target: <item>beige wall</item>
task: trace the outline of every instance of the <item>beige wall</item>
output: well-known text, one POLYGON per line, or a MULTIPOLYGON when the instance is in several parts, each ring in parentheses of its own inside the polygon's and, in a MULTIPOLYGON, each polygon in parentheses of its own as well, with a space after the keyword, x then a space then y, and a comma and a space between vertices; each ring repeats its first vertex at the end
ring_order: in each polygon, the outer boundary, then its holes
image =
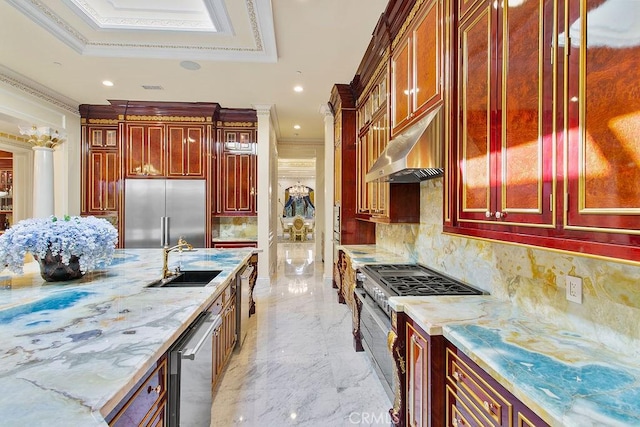
POLYGON ((442 178, 421 183, 421 221, 419 225, 378 225, 376 234, 378 245, 395 252, 413 254, 420 263, 487 290, 493 295, 501 299, 510 300, 526 310, 552 320, 558 312, 569 313, 572 324, 567 326, 588 334, 608 345, 623 351, 628 349, 632 342, 640 342, 640 266, 572 253, 563 253, 537 248, 486 241, 444 234, 442 230, 442 178), (571 303, 565 299, 565 278, 567 274, 583 277, 583 305, 571 303))

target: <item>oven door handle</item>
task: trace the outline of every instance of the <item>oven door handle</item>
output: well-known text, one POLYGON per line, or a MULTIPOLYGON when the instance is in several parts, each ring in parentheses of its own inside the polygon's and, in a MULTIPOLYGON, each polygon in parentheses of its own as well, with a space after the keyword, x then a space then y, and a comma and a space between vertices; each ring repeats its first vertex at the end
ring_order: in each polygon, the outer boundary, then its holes
POLYGON ((391 324, 390 320, 384 311, 378 306, 376 302, 371 299, 364 291, 356 291, 356 294, 362 303, 363 305, 363 309, 366 309, 370 313, 374 320, 380 328, 386 332, 389 332, 391 329, 391 324))

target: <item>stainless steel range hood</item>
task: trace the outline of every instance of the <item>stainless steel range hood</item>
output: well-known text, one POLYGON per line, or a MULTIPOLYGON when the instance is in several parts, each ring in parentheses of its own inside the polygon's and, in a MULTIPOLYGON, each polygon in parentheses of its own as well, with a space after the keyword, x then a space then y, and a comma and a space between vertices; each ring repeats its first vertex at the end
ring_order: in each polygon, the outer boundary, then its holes
POLYGON ((442 118, 442 107, 441 105, 389 142, 386 148, 365 176, 366 182, 379 181, 398 183, 410 183, 443 176, 443 152, 444 148, 442 118))

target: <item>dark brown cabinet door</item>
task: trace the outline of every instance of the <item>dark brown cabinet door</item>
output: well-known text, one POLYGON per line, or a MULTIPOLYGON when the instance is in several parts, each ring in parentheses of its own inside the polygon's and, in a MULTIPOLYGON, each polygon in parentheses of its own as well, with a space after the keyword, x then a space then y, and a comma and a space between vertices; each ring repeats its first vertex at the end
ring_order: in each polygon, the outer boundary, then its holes
POLYGON ((167 143, 168 153, 167 176, 172 177, 188 176, 191 177, 204 177, 203 156, 205 145, 205 130, 203 126, 169 126, 167 131, 168 137, 167 143))
POLYGON ((88 199, 89 203, 88 208, 90 212, 117 211, 120 185, 119 172, 119 158, 118 151, 94 150, 89 153, 89 163, 90 167, 88 179, 88 199))
POLYGON ((565 133, 567 140, 567 173, 565 177, 566 201, 565 228, 590 239, 636 245, 640 244, 640 147, 638 140, 640 129, 640 73, 640 46, 625 35, 621 28, 618 39, 606 39, 601 30, 603 24, 608 26, 627 19, 628 10, 611 2, 599 0, 568 0, 568 28, 561 28, 558 43, 565 57, 568 84, 565 102, 567 127, 565 133), (593 11, 597 8, 608 19, 604 24, 593 11), (592 233, 600 230, 607 233, 592 233))
POLYGON ((130 177, 149 176, 163 176, 165 172, 165 125, 143 124, 127 124, 126 129, 126 175, 130 177))

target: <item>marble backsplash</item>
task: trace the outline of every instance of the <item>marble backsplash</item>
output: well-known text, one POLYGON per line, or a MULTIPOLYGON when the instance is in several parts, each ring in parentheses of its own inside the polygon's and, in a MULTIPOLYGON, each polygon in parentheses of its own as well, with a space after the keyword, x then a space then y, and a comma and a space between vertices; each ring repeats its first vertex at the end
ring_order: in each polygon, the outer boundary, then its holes
POLYGON ((257 217, 214 217, 212 221, 212 238, 228 238, 249 239, 253 239, 257 238, 257 217))
POLYGON ((523 246, 478 240, 442 233, 442 179, 424 181, 421 185, 421 223, 417 225, 377 225, 376 236, 377 245, 395 253, 412 255, 425 265, 488 291, 497 298, 510 301, 527 311, 547 319, 566 319, 568 329, 578 330, 609 347, 628 352, 640 352, 640 267, 632 264, 523 246), (567 302, 565 295, 565 278, 568 274, 583 278, 583 304, 567 302))

